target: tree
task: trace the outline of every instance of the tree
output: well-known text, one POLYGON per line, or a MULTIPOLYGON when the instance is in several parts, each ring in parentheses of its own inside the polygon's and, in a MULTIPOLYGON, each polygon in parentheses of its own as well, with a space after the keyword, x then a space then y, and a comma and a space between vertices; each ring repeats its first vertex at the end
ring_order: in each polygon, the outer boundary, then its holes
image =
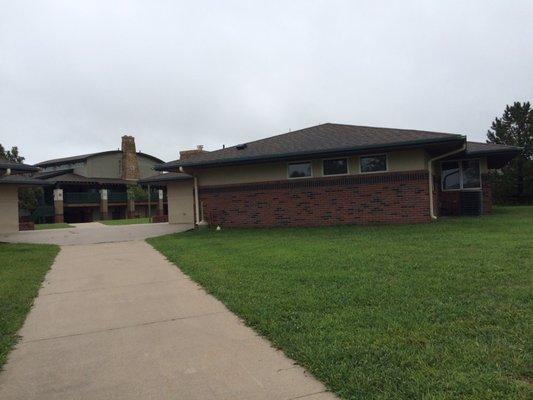
POLYGON ((19 151, 17 146, 13 146, 10 150, 5 150, 1 143, 0 145, 0 157, 2 157, 8 160, 9 161, 17 163, 23 163, 25 159, 24 157, 20 156, 19 151))
POLYGON ((487 133, 487 142, 492 143, 517 146, 522 148, 520 155, 513 160, 509 166, 505 167, 496 174, 492 174, 493 189, 496 201, 501 203, 516 202, 521 203, 533 201, 533 110, 529 102, 516 102, 511 106, 507 105, 501 118, 496 117, 487 133))
MULTIPOLYGON (((38 198, 42 196, 42 188, 38 187, 29 187, 25 188, 19 188, 19 208, 24 209, 29 211, 33 211, 38 205, 38 198)), ((12 162, 18 163, 22 163, 26 159, 20 155, 19 151, 17 146, 13 146, 10 150, 6 150, 0 143, 0 158, 4 158, 12 162)))

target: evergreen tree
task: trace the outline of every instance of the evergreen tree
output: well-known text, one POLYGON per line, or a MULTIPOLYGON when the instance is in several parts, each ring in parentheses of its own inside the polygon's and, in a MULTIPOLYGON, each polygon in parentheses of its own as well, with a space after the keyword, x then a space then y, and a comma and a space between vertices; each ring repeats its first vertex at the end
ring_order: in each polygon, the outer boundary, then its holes
POLYGON ((522 203, 527 202, 533 202, 533 110, 528 102, 521 103, 516 101, 512 106, 507 105, 501 118, 496 117, 487 133, 487 142, 508 145, 518 146, 522 148, 520 155, 514 159, 510 165, 504 168, 497 174, 492 174, 493 189, 496 201, 501 203, 516 202, 522 203))

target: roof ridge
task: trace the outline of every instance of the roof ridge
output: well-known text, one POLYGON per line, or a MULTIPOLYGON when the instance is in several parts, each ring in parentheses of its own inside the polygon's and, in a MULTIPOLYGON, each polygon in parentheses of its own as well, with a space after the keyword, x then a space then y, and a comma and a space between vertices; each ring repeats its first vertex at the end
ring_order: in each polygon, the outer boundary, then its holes
POLYGON ((320 125, 328 125, 341 126, 361 128, 375 129, 386 130, 395 130, 399 131, 418 132, 422 133, 441 134, 461 136, 465 136, 464 134, 438 131, 425 130, 421 129, 416 129, 398 128, 378 126, 362 125, 343 124, 335 123, 326 123, 320 125))

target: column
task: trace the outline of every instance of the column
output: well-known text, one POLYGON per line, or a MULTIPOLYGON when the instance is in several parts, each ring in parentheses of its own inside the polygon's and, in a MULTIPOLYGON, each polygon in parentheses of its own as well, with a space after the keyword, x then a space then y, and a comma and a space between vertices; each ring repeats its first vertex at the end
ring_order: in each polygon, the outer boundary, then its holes
POLYGON ((109 219, 108 206, 108 190, 106 189, 101 189, 100 192, 100 218, 101 220, 105 220, 109 219))
POLYGON ((131 218, 135 218, 135 204, 134 197, 129 193, 128 192, 127 203, 127 209, 126 218, 131 219, 131 218))
POLYGON ((54 221, 56 223, 63 223, 64 221, 64 213, 63 194, 63 190, 59 188, 55 189, 54 189, 53 193, 54 199, 54 210, 55 214, 54 221))
POLYGON ((158 216, 162 216, 164 215, 164 211, 163 194, 163 190, 159 189, 158 192, 158 205, 157 214, 158 216))

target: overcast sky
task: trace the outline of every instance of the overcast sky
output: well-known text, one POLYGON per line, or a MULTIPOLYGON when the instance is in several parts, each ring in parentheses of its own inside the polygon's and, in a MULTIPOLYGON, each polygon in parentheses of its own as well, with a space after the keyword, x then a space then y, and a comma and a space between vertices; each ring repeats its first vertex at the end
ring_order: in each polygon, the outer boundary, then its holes
POLYGON ((292 1, 112 1, 44 1, 0 0, 0 141, 6 148, 17 144, 29 162, 119 148, 121 134, 135 135, 138 149, 168 161, 178 157, 178 152, 202 143, 210 150, 326 122, 431 130, 467 134, 469 139, 483 141, 493 118, 500 115, 507 103, 533 100, 533 0, 469 1, 292 1))

